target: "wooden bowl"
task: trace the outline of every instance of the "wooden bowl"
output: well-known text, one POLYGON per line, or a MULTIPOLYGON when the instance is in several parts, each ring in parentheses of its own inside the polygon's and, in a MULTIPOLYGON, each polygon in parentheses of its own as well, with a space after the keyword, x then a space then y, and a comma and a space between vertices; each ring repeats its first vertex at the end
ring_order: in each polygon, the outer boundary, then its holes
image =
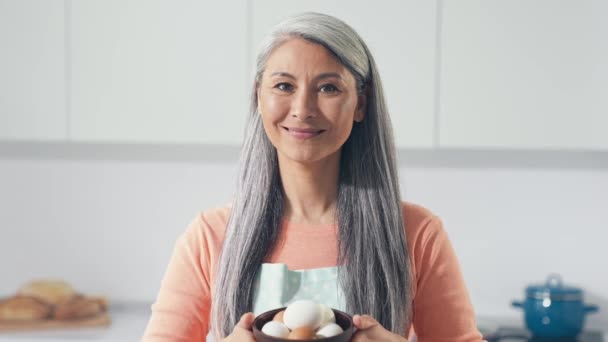
POLYGON ((296 341, 303 342, 312 341, 335 342, 349 342, 354 332, 354 325, 351 316, 339 310, 332 309, 336 319, 336 323, 344 330, 341 334, 326 338, 310 340, 297 340, 274 337, 265 334, 261 331, 264 324, 272 320, 275 315, 279 312, 286 309, 286 307, 276 309, 265 312, 257 316, 254 320, 252 325, 254 337, 257 342, 283 342, 287 341, 292 342, 296 341))

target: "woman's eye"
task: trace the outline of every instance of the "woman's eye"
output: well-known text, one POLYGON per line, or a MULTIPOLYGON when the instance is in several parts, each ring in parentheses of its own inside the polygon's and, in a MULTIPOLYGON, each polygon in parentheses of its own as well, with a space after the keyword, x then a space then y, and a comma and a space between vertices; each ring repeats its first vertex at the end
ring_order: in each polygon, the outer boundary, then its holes
POLYGON ((279 83, 274 86, 277 90, 285 91, 289 92, 293 90, 293 86, 291 84, 287 83, 279 83))
POLYGON ((331 84, 325 84, 320 87, 320 91, 324 93, 335 93, 339 91, 339 90, 335 85, 331 84))

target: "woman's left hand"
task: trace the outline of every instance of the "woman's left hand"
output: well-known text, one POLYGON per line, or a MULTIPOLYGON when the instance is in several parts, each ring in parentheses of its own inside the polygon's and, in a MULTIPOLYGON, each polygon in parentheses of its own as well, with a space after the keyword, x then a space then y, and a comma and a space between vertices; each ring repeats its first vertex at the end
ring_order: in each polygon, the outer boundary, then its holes
POLYGON ((387 330, 379 323, 375 319, 368 315, 353 315, 353 322, 357 330, 351 341, 354 342, 380 341, 389 342, 407 342, 407 339, 391 332, 387 330))

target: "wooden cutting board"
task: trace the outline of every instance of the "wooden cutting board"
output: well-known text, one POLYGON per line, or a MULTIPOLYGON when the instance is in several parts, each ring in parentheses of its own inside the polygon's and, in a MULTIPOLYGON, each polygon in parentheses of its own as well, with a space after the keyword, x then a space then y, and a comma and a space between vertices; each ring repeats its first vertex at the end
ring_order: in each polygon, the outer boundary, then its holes
POLYGON ((65 320, 61 321, 59 320, 49 320, 51 319, 37 321, 21 322, 13 322, 0 320, 0 333, 5 332, 30 331, 44 330, 73 329, 92 327, 100 327, 109 326, 111 323, 111 316, 106 312, 86 319, 65 320))

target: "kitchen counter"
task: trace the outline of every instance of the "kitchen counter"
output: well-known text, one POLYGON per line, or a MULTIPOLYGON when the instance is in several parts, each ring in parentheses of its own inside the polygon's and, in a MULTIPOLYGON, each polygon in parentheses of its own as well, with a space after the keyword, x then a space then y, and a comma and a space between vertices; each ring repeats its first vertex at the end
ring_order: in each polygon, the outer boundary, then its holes
MULTIPOLYGON (((140 341, 149 318, 150 314, 150 303, 133 302, 129 303, 115 303, 110 306, 110 313, 112 320, 110 327, 92 328, 84 328, 76 330, 49 330, 34 332, 24 332, 4 333, 0 334, 0 342, 59 342, 96 341, 119 342, 129 342, 140 341)), ((477 318, 480 329, 483 332, 493 331, 500 326, 504 326, 521 327, 523 323, 520 318, 490 317, 481 316, 477 318)), ((608 342, 608 332, 604 332, 604 341, 608 342)))
MULTIPOLYGON (((515 316, 503 317, 489 316, 479 316, 476 318, 478 328, 483 335, 493 335, 498 329, 502 330, 506 328, 509 330, 525 329, 525 323, 522 316, 515 316)), ((586 321, 584 327, 584 331, 595 335, 598 334, 603 337, 603 342, 608 342, 608 329, 603 325, 593 324, 593 322, 586 321)))
POLYGON ((131 342, 140 340, 142 336, 150 315, 150 303, 119 303, 111 304, 109 312, 112 319, 111 325, 107 327, 91 328, 84 328, 73 330, 48 330, 32 332, 13 332, 0 334, 0 341, 5 342, 38 342, 51 341, 55 342, 62 341, 71 342, 84 341, 131 342))

